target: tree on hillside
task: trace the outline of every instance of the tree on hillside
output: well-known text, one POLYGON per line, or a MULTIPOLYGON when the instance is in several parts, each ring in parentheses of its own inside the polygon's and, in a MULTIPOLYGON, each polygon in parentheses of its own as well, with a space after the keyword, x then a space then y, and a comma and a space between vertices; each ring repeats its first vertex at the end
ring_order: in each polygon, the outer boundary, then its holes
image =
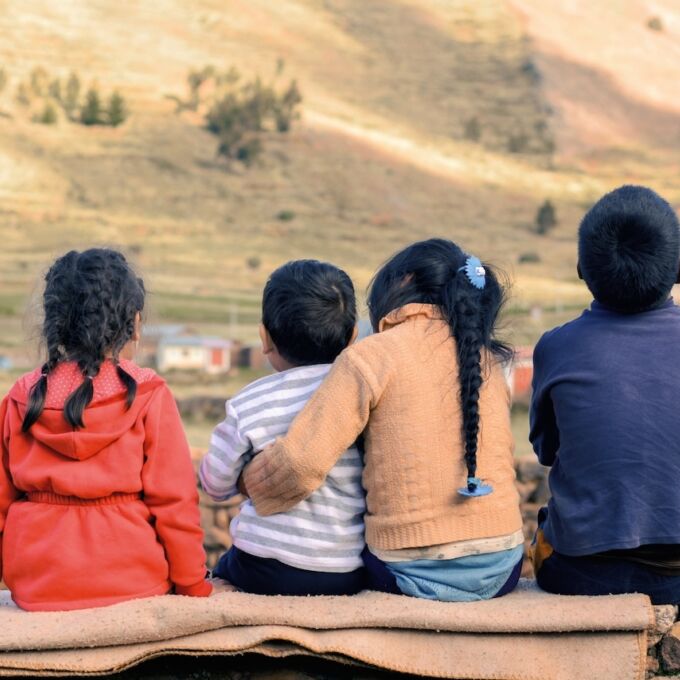
POLYGON ((36 67, 31 71, 30 78, 30 87, 33 94, 38 97, 47 95, 49 83, 49 78, 45 69, 41 67, 36 67))
POLYGON ((65 111, 69 117, 73 117, 75 112, 79 108, 81 84, 78 77, 73 71, 70 75, 66 84, 65 93, 62 104, 65 111))
POLYGON ((125 101, 118 91, 114 91, 109 100, 107 112, 108 120, 108 124, 111 126, 116 127, 122 124, 127 118, 129 114, 125 101))
POLYGON ((227 159, 240 161, 246 166, 250 165, 259 157, 263 150, 263 135, 274 130, 284 134, 289 131, 293 121, 300 117, 298 109, 302 101, 302 97, 296 81, 291 81, 283 91, 278 91, 274 83, 265 83, 260 76, 241 84, 241 75, 232 67, 224 73, 212 75, 215 95, 205 115, 206 125, 209 130, 219 137, 217 154, 227 159))
POLYGON ((58 78, 54 78, 50 83, 48 89, 48 95, 56 101, 60 103, 62 102, 62 89, 61 82, 58 78))
POLYGON ((92 87, 87 93, 85 103, 81 109, 80 114, 80 120, 82 124, 89 126, 102 124, 103 120, 102 110, 99 93, 96 88, 92 87))
POLYGON ((535 229, 537 234, 542 235, 546 234, 557 225, 557 221, 555 208, 550 200, 545 200, 538 210, 535 220, 535 229))

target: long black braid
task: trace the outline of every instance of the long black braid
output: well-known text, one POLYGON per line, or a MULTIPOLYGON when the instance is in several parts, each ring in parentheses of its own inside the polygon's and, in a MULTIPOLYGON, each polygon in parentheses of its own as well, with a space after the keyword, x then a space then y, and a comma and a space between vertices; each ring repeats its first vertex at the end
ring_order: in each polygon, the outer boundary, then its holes
POLYGON ((135 399, 137 384, 133 377, 119 365, 119 354, 134 334, 136 315, 143 310, 145 294, 143 281, 136 276, 121 253, 110 249, 92 249, 79 253, 73 250, 56 260, 46 275, 43 299, 44 317, 42 332, 48 360, 43 364, 40 377, 31 390, 27 409, 22 426, 23 431, 28 431, 43 411, 47 389, 47 377, 60 361, 75 361, 83 377, 83 382, 68 398, 64 407, 64 418, 73 427, 84 427, 83 412, 94 397, 93 379, 97 376, 104 360, 109 356, 116 366, 118 375, 127 390, 127 403, 128 409, 135 399))
MULTIPOLYGON (((462 433, 465 451, 464 455, 469 479, 475 479, 479 433, 479 394, 482 384, 483 353, 489 352, 503 362, 512 357, 512 349, 494 337, 496 320, 504 301, 504 292, 493 269, 484 264, 486 275, 483 289, 476 288, 467 277, 464 270, 468 256, 453 242, 442 239, 431 239, 415 243, 395 255, 378 271, 370 285, 368 301, 372 325, 377 331, 380 320, 391 311, 411 302, 437 305, 451 328, 451 332, 456 341, 459 375, 462 418, 462 433)), ((476 483, 470 480, 467 485, 469 491, 474 491, 476 483)))

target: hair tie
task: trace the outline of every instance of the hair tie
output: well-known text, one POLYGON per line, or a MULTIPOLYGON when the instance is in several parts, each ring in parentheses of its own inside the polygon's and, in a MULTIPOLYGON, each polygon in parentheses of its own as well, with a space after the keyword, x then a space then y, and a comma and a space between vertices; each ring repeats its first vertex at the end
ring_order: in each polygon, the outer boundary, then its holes
POLYGON ((93 376, 89 375, 84 375, 85 379, 87 379, 91 381, 93 381, 93 376))
POLYGON ((464 266, 460 267, 458 271, 464 271, 466 276, 472 285, 478 289, 484 289, 486 281, 486 271, 481 262, 476 256, 468 256, 464 266))
POLYGON ((467 497, 476 497, 488 495, 493 492, 493 487, 488 484, 484 484, 481 479, 474 477, 467 477, 467 486, 463 488, 458 488, 458 494, 467 497))

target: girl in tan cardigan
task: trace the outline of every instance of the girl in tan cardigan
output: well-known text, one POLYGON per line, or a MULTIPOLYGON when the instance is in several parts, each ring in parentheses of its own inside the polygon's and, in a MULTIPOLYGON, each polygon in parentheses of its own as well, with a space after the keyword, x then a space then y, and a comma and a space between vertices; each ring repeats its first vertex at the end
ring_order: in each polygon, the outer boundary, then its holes
POLYGON ((433 599, 462 601, 484 599, 510 592, 518 580, 522 558, 522 524, 515 486, 508 392, 501 365, 511 351, 494 338, 495 322, 504 294, 493 272, 448 240, 434 239, 413 244, 391 258, 374 277, 369 294, 369 309, 375 334, 343 351, 327 377, 282 438, 255 458, 245 473, 244 484, 261 516, 285 511, 317 489, 345 449, 363 432, 365 445, 365 467, 362 480, 367 493, 365 562, 375 589, 433 599))

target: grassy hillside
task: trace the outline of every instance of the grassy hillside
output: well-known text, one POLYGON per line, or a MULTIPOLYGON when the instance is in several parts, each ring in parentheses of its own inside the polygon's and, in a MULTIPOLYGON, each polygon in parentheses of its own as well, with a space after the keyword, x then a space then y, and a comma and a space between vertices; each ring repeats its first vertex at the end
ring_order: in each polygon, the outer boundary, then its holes
POLYGON ((0 315, 0 350, 25 358, 27 327, 22 323, 29 294, 53 254, 92 244, 124 245, 151 285, 151 319, 188 321, 207 331, 254 340, 260 290, 270 270, 287 259, 304 256, 330 259, 348 269, 362 291, 374 270, 391 252, 415 239, 435 235, 447 236, 503 267, 515 283, 509 319, 513 341, 528 342, 588 298, 575 276, 574 234, 581 214, 601 192, 625 181, 649 182, 680 204, 677 182, 680 118, 668 81, 678 82, 680 60, 669 66, 680 32, 679 13, 670 0, 653 5, 663 16, 663 32, 647 29, 645 2, 619 18, 620 2, 582 3, 578 17, 556 7, 561 3, 442 0, 208 0, 147 2, 6 0, 0 4, 0 63, 10 78, 0 97, 0 315), (287 76, 297 78, 304 97, 302 119, 289 135, 272 135, 260 164, 248 170, 216 159, 216 140, 191 114, 176 115, 167 94, 183 94, 188 70, 209 64, 270 77, 279 58, 285 59, 287 76), (85 85, 96 81, 107 92, 119 87, 133 114, 121 128, 88 128, 61 120, 54 127, 30 122, 31 111, 15 102, 16 86, 38 66, 62 77, 75 70, 85 85), (656 60, 635 62, 635 75, 645 87, 635 88, 626 80, 633 61, 602 60, 608 45, 590 52, 583 47, 596 39, 582 27, 617 18, 618 39, 657 40, 656 60), (548 236, 539 236, 532 230, 536 211, 546 197, 556 205, 559 224, 548 236), (519 312, 536 303, 551 308, 537 320, 519 312), (479 139, 470 139, 469 122, 476 119, 479 139))

